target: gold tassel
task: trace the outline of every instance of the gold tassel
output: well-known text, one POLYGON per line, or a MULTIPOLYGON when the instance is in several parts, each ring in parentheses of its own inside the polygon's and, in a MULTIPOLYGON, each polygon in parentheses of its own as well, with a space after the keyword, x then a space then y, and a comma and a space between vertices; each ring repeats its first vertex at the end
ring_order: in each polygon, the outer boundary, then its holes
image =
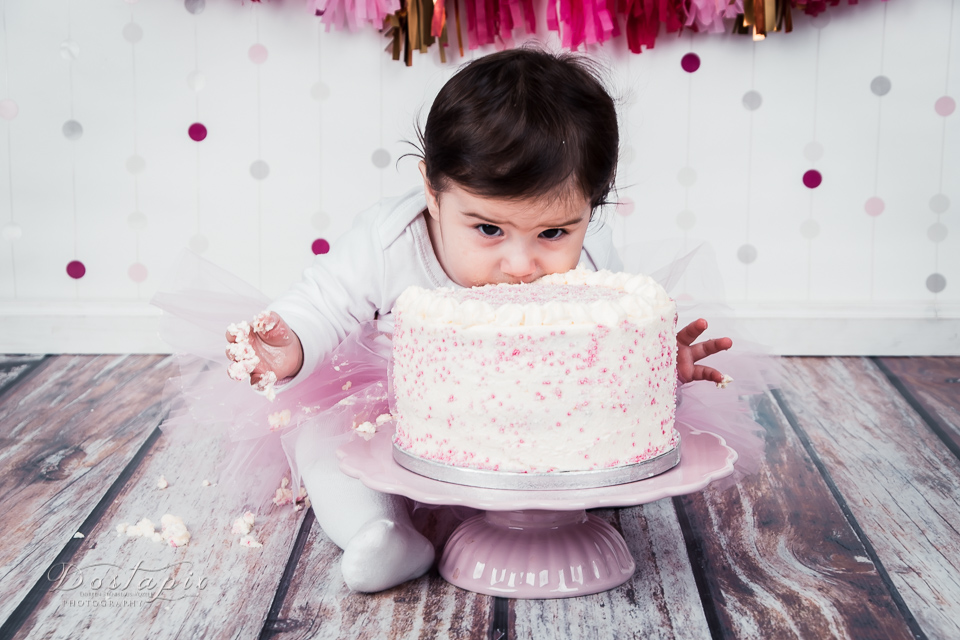
POLYGON ((790 5, 790 0, 744 0, 744 12, 737 15, 733 31, 742 35, 751 35, 755 41, 763 40, 769 32, 774 32, 778 31, 791 32, 793 27, 790 5))

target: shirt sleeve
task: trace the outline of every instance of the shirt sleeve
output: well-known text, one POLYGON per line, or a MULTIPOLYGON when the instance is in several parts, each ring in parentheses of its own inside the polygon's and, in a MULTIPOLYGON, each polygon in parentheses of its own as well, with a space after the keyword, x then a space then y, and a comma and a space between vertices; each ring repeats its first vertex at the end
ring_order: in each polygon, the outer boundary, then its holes
POLYGON ((358 217, 353 227, 335 242, 328 253, 316 256, 312 264, 304 271, 300 281, 268 307, 283 318, 299 338, 303 349, 303 365, 298 375, 284 385, 285 390, 306 377, 360 324, 375 317, 383 286, 384 259, 380 236, 376 230, 377 206, 358 217))

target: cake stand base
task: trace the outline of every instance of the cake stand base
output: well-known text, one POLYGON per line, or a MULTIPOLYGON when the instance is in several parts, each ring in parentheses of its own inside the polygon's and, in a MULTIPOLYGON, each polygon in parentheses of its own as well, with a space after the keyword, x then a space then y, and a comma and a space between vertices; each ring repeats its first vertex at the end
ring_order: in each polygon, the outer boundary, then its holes
POLYGON ((606 522, 583 511, 518 510, 514 511, 488 511, 464 521, 453 533, 446 544, 439 565, 440 576, 462 589, 494 596, 531 599, 563 598, 598 593, 617 587, 628 580, 635 570, 635 563, 622 536, 606 522))

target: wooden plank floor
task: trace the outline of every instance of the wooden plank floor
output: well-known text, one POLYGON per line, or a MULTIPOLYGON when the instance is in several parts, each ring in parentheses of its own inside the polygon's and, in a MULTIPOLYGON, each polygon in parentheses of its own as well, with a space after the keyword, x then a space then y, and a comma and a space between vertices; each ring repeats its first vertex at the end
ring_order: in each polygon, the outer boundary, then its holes
MULTIPOLYGON (((0 638, 66 638, 104 636, 244 638, 814 638, 960 638, 960 358, 789 358, 783 387, 758 399, 754 410, 768 437, 760 470, 734 484, 637 507, 595 512, 623 533, 639 568, 625 585, 600 595, 559 600, 509 600, 470 593, 448 585, 436 572, 378 595, 350 594, 339 573, 339 550, 325 537, 309 511, 276 508, 260 515, 255 527, 263 549, 240 548, 229 532, 233 519, 216 486, 205 486, 218 464, 217 447, 178 447, 158 432, 164 409, 160 400, 165 379, 177 373, 173 359, 162 356, 0 356, 0 638), (115 534, 116 525, 146 517, 156 522, 167 512, 182 516, 193 536, 189 545, 177 549, 115 534), (171 485, 161 492, 155 484, 162 473, 171 485)), ((420 510, 414 519, 439 548, 454 525, 438 511, 420 510)))

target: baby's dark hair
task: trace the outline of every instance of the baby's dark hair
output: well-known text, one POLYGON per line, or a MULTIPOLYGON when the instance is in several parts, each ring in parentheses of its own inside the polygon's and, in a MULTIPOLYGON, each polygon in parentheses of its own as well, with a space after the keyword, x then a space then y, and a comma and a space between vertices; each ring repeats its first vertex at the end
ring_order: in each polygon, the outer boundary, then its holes
POLYGON ((565 194, 567 189, 577 186, 594 209, 606 203, 615 178, 619 141, 615 103, 602 84, 597 67, 588 58, 569 53, 556 54, 525 47, 488 55, 467 64, 444 85, 431 107, 424 130, 418 130, 428 182, 435 191, 442 192, 451 182, 475 195, 505 199, 522 199, 565 194))

